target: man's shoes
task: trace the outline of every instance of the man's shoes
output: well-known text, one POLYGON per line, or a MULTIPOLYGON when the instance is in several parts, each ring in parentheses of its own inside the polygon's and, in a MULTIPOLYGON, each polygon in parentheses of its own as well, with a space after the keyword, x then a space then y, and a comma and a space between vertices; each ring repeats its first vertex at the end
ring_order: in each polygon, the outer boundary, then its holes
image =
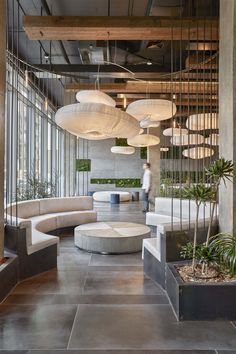
POLYGON ((143 213, 147 213, 148 211, 149 210, 144 210, 146 209, 142 210, 143 213))

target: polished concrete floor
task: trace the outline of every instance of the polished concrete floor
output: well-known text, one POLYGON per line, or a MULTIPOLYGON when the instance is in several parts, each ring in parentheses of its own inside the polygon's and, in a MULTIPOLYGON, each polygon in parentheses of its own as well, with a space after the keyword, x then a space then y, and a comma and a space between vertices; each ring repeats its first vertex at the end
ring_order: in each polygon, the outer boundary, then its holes
MULTIPOLYGON (((144 276, 142 264, 141 253, 115 256, 104 256, 83 252, 74 247, 72 235, 64 235, 61 240, 61 252, 58 258, 58 268, 20 283, 0 306, 0 353, 40 353, 119 354, 171 354, 205 353, 232 354, 236 353, 236 324, 229 322, 188 322, 178 323, 164 291, 156 284, 144 276)), ((129 203, 118 206, 111 206, 107 204, 96 204, 99 220, 118 220, 145 223, 145 217, 140 211, 142 206, 137 203, 129 203)))

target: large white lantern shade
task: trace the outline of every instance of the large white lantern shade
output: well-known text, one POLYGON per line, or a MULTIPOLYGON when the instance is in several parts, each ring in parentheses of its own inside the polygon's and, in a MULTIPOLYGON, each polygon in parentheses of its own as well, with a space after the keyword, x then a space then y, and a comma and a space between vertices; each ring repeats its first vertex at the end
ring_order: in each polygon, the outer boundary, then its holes
POLYGON ((193 145, 200 145, 204 143, 204 136, 203 136, 199 134, 188 134, 190 135, 176 136, 172 137, 170 140, 172 144, 176 146, 193 145))
POLYGON ((176 128, 175 127, 171 128, 168 128, 164 130, 163 131, 163 135, 166 136, 181 136, 186 135, 188 134, 188 130, 183 128, 184 129, 180 128, 176 128))
POLYGON ((127 140, 128 144, 129 145, 137 147, 144 147, 158 145, 160 142, 160 138, 156 136, 149 134, 141 134, 143 135, 139 135, 132 138, 130 138, 127 140))
POLYGON ((65 106, 61 108, 56 112, 55 119, 56 123, 62 128, 79 137, 91 140, 99 140, 117 137, 124 138, 130 138, 139 134, 140 128, 139 124, 136 119, 125 112, 119 109, 102 104, 90 103, 78 103, 65 106))
POLYGON ((111 152, 117 154, 131 155, 132 154, 135 152, 135 148, 131 146, 114 146, 111 148, 111 152))
POLYGON ((209 145, 216 146, 220 145, 219 144, 219 134, 211 134, 209 137, 205 138, 205 143, 209 145))
POLYGON ((200 130, 215 129, 219 129, 219 122, 218 113, 203 113, 199 114, 192 115, 187 119, 186 123, 186 127, 191 130, 200 130))
POLYGON ((214 150, 209 148, 203 147, 193 147, 195 148, 186 149, 182 152, 183 156, 193 159, 201 159, 209 157, 213 155, 214 154, 214 150))
POLYGON ((103 92, 98 90, 82 90, 78 92, 77 91, 76 97, 77 101, 81 103, 99 103, 114 107, 116 106, 116 101, 110 97, 110 96, 103 92))
POLYGON ((133 102, 129 104, 126 110, 126 112, 130 114, 138 120, 140 121, 146 118, 147 118, 151 121, 160 121, 168 119, 175 115, 176 111, 176 105, 172 102, 168 100, 158 99, 144 99, 142 100, 138 100, 133 102))

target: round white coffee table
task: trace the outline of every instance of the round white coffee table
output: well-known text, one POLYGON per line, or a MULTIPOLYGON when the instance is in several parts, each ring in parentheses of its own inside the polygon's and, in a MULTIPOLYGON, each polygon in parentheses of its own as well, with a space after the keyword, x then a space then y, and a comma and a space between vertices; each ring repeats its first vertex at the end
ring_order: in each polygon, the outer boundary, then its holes
POLYGON ((74 239, 75 245, 81 249, 91 252, 105 254, 111 254, 132 253, 136 252, 141 251, 142 247, 142 243, 143 239, 150 237, 150 228, 145 225, 141 224, 125 222, 97 222, 95 223, 84 224, 75 228, 74 233, 74 239))

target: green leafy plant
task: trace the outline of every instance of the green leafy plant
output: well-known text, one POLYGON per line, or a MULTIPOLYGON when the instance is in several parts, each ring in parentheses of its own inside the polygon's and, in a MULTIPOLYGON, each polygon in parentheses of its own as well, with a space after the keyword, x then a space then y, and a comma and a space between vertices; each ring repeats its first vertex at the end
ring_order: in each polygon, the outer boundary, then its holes
MULTIPOLYGON (((196 245, 195 256, 195 258, 199 264, 207 264, 207 266, 219 263, 219 256, 217 252, 211 247, 205 245, 207 244, 204 243, 196 245)), ((193 242, 188 242, 186 245, 181 248, 180 257, 186 259, 191 259, 193 258, 194 250, 194 246, 193 242)))
POLYGON ((86 172, 91 171, 91 160, 89 159, 77 159, 76 162, 76 171, 82 172, 86 172))
POLYGON ((183 194, 185 198, 190 199, 194 199, 196 204, 196 215, 194 229, 193 254, 192 252, 192 272, 195 273, 196 261, 197 236, 198 230, 198 226, 199 212, 201 204, 207 202, 205 201, 213 200, 215 196, 215 192, 213 191, 211 187, 207 186, 204 184, 195 184, 191 186, 184 189, 184 193, 183 194))
POLYGON ((232 179, 234 170, 234 166, 231 160, 227 160, 223 158, 219 158, 221 159, 216 160, 210 167, 205 170, 206 174, 209 178, 212 185, 212 187, 215 193, 215 196, 213 200, 211 200, 212 204, 212 207, 210 219, 207 235, 206 242, 206 246, 207 244, 208 246, 211 233, 211 229, 213 221, 215 210, 216 205, 218 200, 219 188, 219 187, 222 181, 226 187, 226 182, 227 180, 231 182, 232 182, 232 179))
MULTIPOLYGON (((26 176, 25 183, 23 187, 17 187, 16 196, 15 195, 15 200, 19 201, 36 199, 40 199, 54 197, 56 196, 56 184, 51 181, 45 181, 47 180, 42 181, 37 177, 36 177, 35 173, 31 173, 26 176)), ((55 176, 53 180, 56 180, 55 176)))
POLYGON ((209 248, 219 256, 220 262, 229 272, 231 276, 235 276, 236 274, 236 235, 234 235, 227 233, 220 233, 214 236, 213 236, 209 245, 209 248))
POLYGON ((147 147, 141 147, 140 150, 140 158, 143 159, 147 159, 147 147))

